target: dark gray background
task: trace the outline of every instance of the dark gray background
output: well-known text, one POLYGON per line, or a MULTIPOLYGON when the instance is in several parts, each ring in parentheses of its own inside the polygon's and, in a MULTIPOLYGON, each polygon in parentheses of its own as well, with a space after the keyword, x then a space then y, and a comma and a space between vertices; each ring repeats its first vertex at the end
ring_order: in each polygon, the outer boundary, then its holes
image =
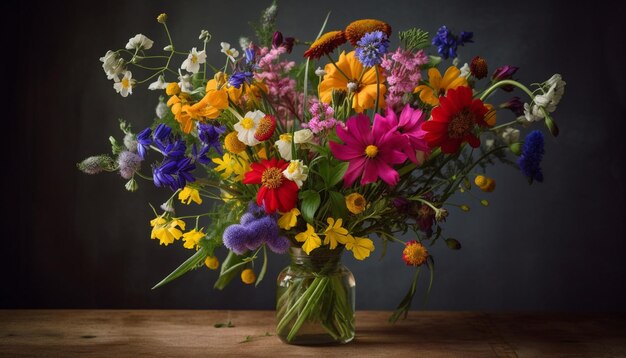
MULTIPOLYGON (((89 155, 108 152, 108 134, 119 136, 116 118, 123 117, 140 130, 150 122, 157 95, 143 87, 125 100, 115 93, 97 61, 108 49, 121 47, 138 32, 155 40, 155 49, 166 45, 164 33, 154 17, 164 11, 179 50, 196 46, 199 30, 206 29, 213 34, 208 60, 221 65, 220 40, 236 44, 239 33, 250 33, 247 22, 255 20, 265 1, 153 1, 115 1, 23 2, 4 12, 6 30, 4 104, 10 113, 4 118, 3 203, 11 214, 3 219, 2 272, 0 307, 202 308, 272 309, 275 277, 287 258, 272 255, 267 279, 258 289, 235 282, 222 292, 211 289, 217 273, 202 269, 153 292, 149 288, 191 254, 179 243, 165 248, 149 238, 152 213, 147 203, 160 204, 169 194, 144 182, 139 193, 127 194, 118 175, 87 176, 75 170, 75 163, 89 155)), ((327 29, 343 28, 349 21, 370 16, 390 22, 396 32, 416 25, 434 33, 441 24, 474 32, 476 42, 459 50, 465 61, 479 54, 488 60, 491 70, 506 63, 522 67, 517 77, 526 83, 543 81, 559 71, 567 82, 566 95, 555 116, 562 130, 559 139, 548 138, 544 167, 546 182, 529 187, 519 172, 501 165, 489 172, 497 181, 496 192, 486 195, 492 206, 483 209, 467 196, 457 196, 454 201, 473 205, 470 214, 453 209, 446 225, 447 234, 463 242, 462 251, 450 251, 443 244, 431 249, 437 262, 435 283, 427 306, 419 293, 414 308, 456 310, 540 310, 623 311, 626 302, 624 154, 624 8, 605 0, 576 5, 545 1, 282 1, 278 22, 283 34, 309 40, 315 37, 327 11, 333 10, 327 29)), ((345 257, 357 280, 357 305, 359 309, 392 309, 406 292, 412 272, 400 259, 401 246, 393 246, 380 262, 380 244, 372 258, 360 263, 345 257)))

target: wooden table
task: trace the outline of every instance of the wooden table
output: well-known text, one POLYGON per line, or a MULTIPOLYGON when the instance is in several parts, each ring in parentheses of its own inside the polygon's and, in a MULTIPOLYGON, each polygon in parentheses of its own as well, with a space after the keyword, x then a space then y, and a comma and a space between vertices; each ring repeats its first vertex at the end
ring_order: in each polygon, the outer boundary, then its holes
POLYGON ((343 346, 309 347, 282 344, 274 334, 274 313, 270 311, 75 310, 0 310, 0 356, 120 357, 161 356, 243 357, 315 356, 320 357, 342 356, 415 357, 626 357, 626 315, 594 314, 482 313, 462 312, 411 312, 407 320, 391 325, 386 322, 390 312, 361 311, 357 313, 357 339, 343 346), (233 328, 215 328, 213 324, 232 321, 233 328))

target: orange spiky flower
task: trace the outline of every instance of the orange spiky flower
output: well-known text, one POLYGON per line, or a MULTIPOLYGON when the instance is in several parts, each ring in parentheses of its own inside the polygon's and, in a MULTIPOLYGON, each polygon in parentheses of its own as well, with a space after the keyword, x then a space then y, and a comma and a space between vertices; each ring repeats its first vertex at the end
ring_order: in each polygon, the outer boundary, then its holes
POLYGON ((308 50, 304 52, 304 57, 312 59, 318 59, 323 56, 331 53, 338 47, 346 42, 345 35, 343 31, 331 31, 322 35, 312 44, 308 50))
POLYGON ((390 37, 392 30, 390 25, 382 21, 374 19, 362 19, 353 22, 346 27, 345 32, 345 36, 348 41, 354 46, 356 46, 358 41, 367 33, 375 31, 380 31, 386 34, 388 39, 390 37))

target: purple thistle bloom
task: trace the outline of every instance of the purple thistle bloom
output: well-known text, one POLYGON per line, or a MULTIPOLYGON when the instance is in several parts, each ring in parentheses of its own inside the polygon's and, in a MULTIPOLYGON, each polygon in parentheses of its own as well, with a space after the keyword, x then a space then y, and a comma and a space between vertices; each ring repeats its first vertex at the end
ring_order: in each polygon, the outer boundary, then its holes
POLYGON ((231 225, 224 230, 223 241, 225 246, 232 251, 239 255, 244 253, 248 250, 254 250, 266 243, 272 252, 281 253, 286 252, 290 244, 288 240, 283 237, 279 237, 279 229, 277 223, 277 215, 266 215, 264 209, 251 202, 248 212, 243 215, 240 220, 240 224, 235 224, 231 225))
POLYGON ((253 73, 249 71, 244 71, 246 72, 237 72, 232 75, 229 79, 229 84, 234 87, 236 88, 240 88, 244 82, 250 82, 253 76, 253 73))
POLYGON ((249 230, 245 226, 237 224, 233 224, 226 228, 223 234, 223 242, 226 247, 233 252, 238 255, 244 254, 247 250, 246 243, 250 235, 249 230))
POLYGON ((286 237, 282 236, 277 236, 267 240, 266 243, 272 252, 279 254, 283 254, 287 252, 288 251, 291 244, 289 240, 286 237))
POLYGON ((523 174, 528 177, 530 184, 534 181, 543 182, 543 174, 540 165, 545 152, 544 147, 544 136, 540 131, 534 130, 526 136, 522 149, 522 153, 517 162, 523 174))
POLYGON ((215 126, 211 124, 198 122, 197 128, 200 140, 208 147, 213 147, 221 155, 223 155, 223 151, 222 146, 219 139, 220 135, 224 133, 227 127, 223 126, 215 126))
POLYGON ((365 34, 357 43, 358 46, 355 51, 355 55, 362 64, 367 67, 373 67, 381 63, 384 55, 388 52, 389 41, 386 35, 381 31, 374 31, 365 34))
POLYGON ((137 135, 137 151, 142 159, 144 159, 147 152, 148 147, 152 144, 151 134, 152 132, 151 128, 146 128, 137 135))
POLYGON ((459 45, 463 46, 466 43, 473 42, 473 32, 462 31, 459 36, 454 35, 451 31, 449 31, 445 25, 440 27, 435 35, 432 40, 432 44, 438 48, 438 53, 445 59, 452 58, 456 58, 457 54, 456 52, 459 45))
POLYGON ((128 151, 123 151, 118 155, 117 162, 119 167, 120 175, 125 179, 131 179, 136 171, 141 167, 142 158, 138 154, 128 151))

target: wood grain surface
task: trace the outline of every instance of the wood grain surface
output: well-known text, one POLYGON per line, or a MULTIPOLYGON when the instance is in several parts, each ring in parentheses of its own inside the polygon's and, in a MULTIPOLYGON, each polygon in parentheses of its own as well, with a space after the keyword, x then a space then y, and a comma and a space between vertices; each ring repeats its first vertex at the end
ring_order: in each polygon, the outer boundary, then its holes
POLYGON ((626 357, 626 315, 594 314, 498 313, 448 312, 411 312, 406 320, 393 325, 387 323, 390 312, 364 311, 356 313, 357 335, 354 341, 346 345, 315 347, 285 345, 274 334, 274 311, 88 310, 0 310, 0 356, 14 357, 35 356, 70 357, 132 357, 155 356, 180 357, 288 357, 301 356, 333 357, 337 356, 412 357, 626 357), (230 322, 235 326, 230 328, 215 328, 214 324, 230 322))

